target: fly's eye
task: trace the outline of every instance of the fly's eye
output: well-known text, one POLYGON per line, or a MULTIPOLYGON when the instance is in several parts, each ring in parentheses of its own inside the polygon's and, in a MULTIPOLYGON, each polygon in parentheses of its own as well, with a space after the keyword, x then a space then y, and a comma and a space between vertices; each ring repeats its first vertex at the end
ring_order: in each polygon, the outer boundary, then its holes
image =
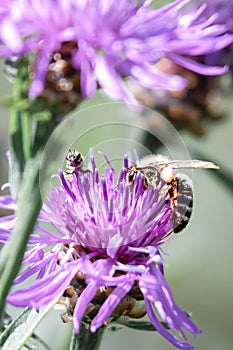
POLYGON ((69 161, 71 161, 71 156, 69 152, 66 156, 66 160, 69 161))
POLYGON ((82 153, 76 153, 73 157, 73 162, 76 163, 74 164, 78 166, 83 162, 83 158, 81 154, 82 153))
POLYGON ((77 153, 79 154, 75 153, 74 158, 76 158, 77 161, 80 161, 82 158, 81 153, 77 153))
POLYGON ((74 150, 73 153, 70 149, 68 153, 66 156, 66 160, 72 164, 72 166, 76 166, 82 163, 83 162, 83 158, 80 152, 78 152, 74 150))

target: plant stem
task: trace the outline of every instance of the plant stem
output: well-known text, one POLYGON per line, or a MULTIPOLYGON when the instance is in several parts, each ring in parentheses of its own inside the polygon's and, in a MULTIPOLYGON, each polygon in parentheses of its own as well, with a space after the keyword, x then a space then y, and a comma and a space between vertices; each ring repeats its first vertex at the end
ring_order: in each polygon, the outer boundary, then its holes
POLYGON ((27 57, 23 57, 18 64, 18 73, 15 79, 13 89, 13 98, 11 107, 10 124, 9 132, 10 136, 10 145, 11 161, 10 172, 11 194, 17 205, 16 216, 16 221, 9 240, 1 252, 0 269, 0 319, 4 308, 6 298, 12 284, 19 270, 30 234, 33 232, 36 221, 42 205, 39 183, 40 164, 45 145, 57 124, 57 121, 61 119, 64 115, 65 111, 70 111, 75 107, 75 103, 65 109, 57 103, 52 104, 44 98, 39 97, 33 101, 28 98, 29 79, 28 68, 29 63, 27 57), (34 127, 32 131, 32 124, 34 127))
POLYGON ((98 350, 100 347, 102 338, 105 328, 106 327, 102 327, 98 329, 97 329, 95 333, 93 333, 88 329, 86 327, 84 322, 81 322, 80 334, 74 334, 73 332, 73 337, 72 337, 69 350, 98 350))
POLYGON ((27 164, 25 171, 25 176, 26 178, 20 191, 20 196, 18 201, 17 220, 9 241, 3 249, 1 253, 0 276, 1 283, 0 286, 0 315, 4 309, 5 300, 14 279, 20 267, 21 261, 22 261, 26 245, 30 234, 33 230, 37 217, 41 207, 41 197, 38 182, 39 182, 39 154, 37 159, 35 159, 27 164))

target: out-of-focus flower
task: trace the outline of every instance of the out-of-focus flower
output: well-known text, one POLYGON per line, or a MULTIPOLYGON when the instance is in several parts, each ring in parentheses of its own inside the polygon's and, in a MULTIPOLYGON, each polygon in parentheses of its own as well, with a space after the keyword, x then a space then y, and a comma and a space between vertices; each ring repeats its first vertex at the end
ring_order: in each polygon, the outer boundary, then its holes
MULTIPOLYGON (((210 123, 220 121, 225 117, 218 107, 221 97, 225 90, 221 90, 221 86, 216 77, 209 77, 195 73, 179 66, 171 61, 165 59, 160 62, 159 67, 162 71, 170 72, 174 74, 178 74, 186 79, 187 83, 184 89, 177 91, 169 91, 166 89, 146 89, 133 82, 129 82, 129 86, 135 97, 141 105, 160 112, 179 130, 187 130, 197 136, 202 136, 206 131, 210 123)), ((159 129, 158 123, 154 119, 152 114, 149 112, 143 115, 143 120, 153 133, 154 129, 157 133, 159 129)))
MULTIPOLYGON (((139 102, 143 105, 161 112, 172 122, 177 129, 186 129, 199 136, 204 134, 210 122, 220 121, 225 115, 218 109, 218 104, 222 96, 225 96, 232 88, 217 77, 202 75, 198 71, 194 72, 187 66, 180 67, 179 60, 175 61, 164 59, 155 66, 163 72, 169 74, 179 75, 186 79, 187 84, 184 89, 177 91, 169 91, 169 89, 146 89, 132 82, 130 84, 130 88, 139 102)), ((182 9, 180 14, 183 19, 186 17, 187 22, 191 13, 195 13, 202 6, 203 11, 197 21, 212 18, 212 23, 217 26, 223 24, 226 26, 228 33, 233 34, 233 2, 229 0, 224 1, 220 0, 205 0, 204 5, 202 0, 195 0, 187 3, 182 9)), ((215 52, 198 55, 194 58, 197 64, 216 65, 228 65, 232 84, 233 68, 233 46, 231 42, 225 48, 217 48, 215 52)), ((153 120, 147 120, 153 130, 153 120)))
MULTIPOLYGON (((187 59, 184 55, 196 56, 213 52, 227 46, 233 39, 228 33, 225 24, 215 25, 215 14, 207 19, 204 15, 205 3, 187 13, 181 10, 191 1, 187 0, 178 0, 168 5, 156 10, 148 8, 150 1, 115 0, 79 0, 59 1, 45 0, 38 2, 30 0, 1 1, 0 10, 0 39, 2 43, 0 50, 0 56, 22 56, 28 53, 33 53, 32 63, 32 81, 30 89, 30 96, 37 96, 42 93, 48 72, 60 53, 61 48, 68 43, 71 43, 69 56, 72 60, 72 68, 77 71, 80 79, 80 88, 82 96, 87 97, 94 95, 98 86, 104 89, 111 98, 117 98, 130 102, 135 101, 133 96, 124 83, 122 77, 130 77, 145 88, 166 88, 172 90, 178 90, 184 88, 185 80, 177 75, 169 74, 162 72, 153 65, 165 57, 189 69, 202 74, 214 75, 223 73, 227 69, 214 66, 201 65, 194 60, 187 59)), ((59 86, 65 86, 59 81, 59 86)))
MULTIPOLYGON (((215 16, 215 21, 213 21, 217 24, 224 24, 228 27, 227 28, 230 33, 233 33, 233 20, 232 16, 233 4, 231 0, 206 0, 204 4, 205 8, 203 12, 203 16, 208 17, 215 16)), ((186 10, 190 11, 190 9, 196 10, 200 5, 204 5, 202 0, 194 0, 188 4, 188 9, 186 10)))
MULTIPOLYGON (((195 0, 188 3, 187 6, 184 6, 182 11, 184 11, 183 15, 189 16, 190 12, 196 12, 198 8, 202 5, 203 7, 203 12, 201 17, 206 19, 211 18, 213 19, 213 25, 217 25, 216 26, 224 24, 228 33, 233 35, 233 19, 232 15, 233 11, 233 2, 230 0, 206 0, 203 5, 203 0, 195 0)), ((220 48, 216 48, 213 52, 208 53, 204 53, 198 56, 197 59, 200 63, 210 65, 222 65, 227 64, 230 69, 232 75, 233 59, 233 47, 232 42, 228 42, 230 43, 224 47, 220 48)))
MULTIPOLYGON (((207 4, 206 9, 204 15, 209 17, 215 15, 216 17, 215 24, 222 24, 226 25, 227 31, 228 33, 233 34, 233 18, 232 14, 233 12, 233 2, 230 0, 223 0, 225 1, 217 0, 207 0, 206 3, 207 4)), ((233 43, 213 53, 204 55, 204 63, 216 65, 227 64, 231 73, 231 76, 233 76, 233 43)), ((201 2, 200 1, 195 0, 197 1, 196 6, 201 2)))
MULTIPOLYGON (((14 283, 20 283, 36 274, 35 280, 31 285, 12 291, 8 297, 8 302, 14 306, 39 308, 57 300, 67 306, 68 315, 63 316, 64 321, 70 318, 73 320, 75 331, 79 332, 81 319, 85 320, 93 331, 123 314, 132 317, 143 317, 146 311, 156 330, 175 346, 182 349, 191 349, 192 345, 185 341, 179 339, 165 328, 160 321, 164 320, 172 331, 177 331, 181 337, 187 340, 183 328, 194 334, 201 332, 186 314, 176 305, 163 273, 164 263, 161 256, 160 246, 168 240, 173 227, 172 216, 173 211, 168 194, 165 188, 166 184, 161 180, 155 190, 153 186, 145 187, 145 178, 139 171, 135 178, 134 182, 131 186, 127 179, 128 158, 125 156, 124 165, 117 181, 115 177, 115 172, 107 158, 108 168, 104 171, 101 180, 92 155, 91 157, 91 170, 76 169, 74 173, 60 173, 60 186, 52 189, 39 216, 35 233, 31 234, 23 262, 27 266, 16 279, 14 283), (57 228, 57 234, 50 233, 40 222, 49 221, 57 228), (144 299, 145 308, 138 308, 139 301, 144 299)), ((16 219, 11 215, 0 220, 0 236, 2 243, 6 242, 16 219)), ((0 200, 1 206, 13 210, 16 206, 10 196, 2 196, 0 200)))

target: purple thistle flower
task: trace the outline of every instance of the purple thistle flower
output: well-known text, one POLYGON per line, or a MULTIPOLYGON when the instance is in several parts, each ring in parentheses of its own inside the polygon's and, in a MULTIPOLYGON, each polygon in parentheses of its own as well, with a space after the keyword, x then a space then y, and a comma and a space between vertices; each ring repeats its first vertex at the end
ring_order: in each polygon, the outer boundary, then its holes
MULTIPOLYGON (((207 19, 212 17, 212 24, 218 26, 224 24, 228 33, 233 35, 233 19, 232 15, 233 11, 233 2, 230 0, 206 0, 204 4, 201 0, 195 0, 190 2, 187 7, 184 7, 184 15, 190 16, 190 13, 194 13, 200 8, 201 4, 203 8, 202 17, 207 19)), ((226 63, 232 68, 233 65, 232 60, 232 42, 230 42, 229 45, 224 46, 212 52, 208 52, 201 54, 204 55, 204 59, 201 60, 207 65, 220 65, 226 63)))
MULTIPOLYGON (((85 171, 81 167, 72 174, 60 172, 61 185, 51 190, 38 218, 34 233, 30 237, 23 262, 26 267, 16 278, 15 283, 20 283, 35 275, 35 282, 28 286, 12 291, 8 296, 7 301, 14 306, 40 308, 57 300, 72 309, 72 314, 68 315, 73 321, 75 332, 79 332, 81 320, 89 315, 90 310, 96 309, 95 315, 89 320, 91 332, 94 332, 109 320, 112 314, 118 317, 123 313, 131 317, 136 312, 134 307, 140 299, 145 301, 145 309, 139 317, 147 313, 152 323, 159 333, 175 346, 182 349, 191 349, 193 345, 179 339, 167 330, 159 320, 165 321, 171 330, 176 331, 183 339, 188 340, 182 328, 194 334, 201 332, 190 319, 175 303, 169 287, 163 275, 163 262, 159 247, 170 238, 173 227, 172 216, 173 211, 166 188, 166 184, 161 180, 155 190, 152 186, 145 188, 144 176, 139 171, 132 186, 127 180, 128 157, 124 161, 124 166, 117 181, 115 177, 115 171, 105 156, 108 166, 101 178, 95 164, 94 157, 91 156, 91 171, 85 171), (57 230, 56 234, 50 233, 40 222, 51 222, 57 230), (133 305, 126 310, 123 306, 127 297, 133 305)), ((14 225, 14 214, 0 220, 0 242, 6 242, 14 225)), ((0 206, 4 208, 15 209, 15 204, 10 196, 1 196, 0 206)))
MULTIPOLYGON (((229 33, 233 33, 233 17, 232 19, 233 4, 231 0, 206 0, 205 3, 205 9, 203 13, 204 16, 209 17, 214 16, 215 18, 214 22, 217 24, 225 24, 229 33)), ((195 0, 190 3, 190 7, 194 8, 193 9, 197 8, 202 4, 202 0, 195 0)))
POLYGON ((172 90, 178 90, 184 88, 185 80, 181 77, 163 72, 156 68, 155 64, 165 57, 187 68, 204 75, 215 75, 224 73, 228 67, 220 67, 201 65, 183 55, 193 56, 211 53, 229 45, 233 40, 232 35, 227 34, 227 27, 223 24, 215 25, 214 21, 217 14, 206 18, 203 14, 205 7, 204 3, 188 14, 181 11, 190 0, 178 0, 157 10, 148 8, 150 1, 117 0, 111 0, 79 0, 59 1, 45 0, 38 2, 30 0, 1 1, 0 10, 0 39, 2 43, 0 50, 0 56, 22 56, 28 53, 32 53, 35 61, 33 65, 33 75, 29 93, 32 98, 42 93, 50 65, 55 54, 59 52, 65 43, 74 43, 71 53, 73 68, 80 72, 80 89, 83 97, 89 97, 94 95, 98 86, 102 87, 111 98, 122 99, 129 102, 136 102, 123 81, 123 77, 130 77, 145 88, 166 88, 172 90))
MULTIPOLYGON (((212 1, 208 0, 207 3, 208 5, 206 11, 209 16, 215 13, 219 13, 216 21, 217 24, 225 24, 227 28, 228 33, 233 34, 233 15, 232 17, 233 9, 233 2, 230 0, 226 0, 223 2, 220 0, 216 0, 212 1)), ((228 64, 231 75, 231 88, 233 84, 233 45, 232 43, 229 45, 216 52, 210 54, 206 54, 204 58, 205 64, 210 65, 219 65, 223 64, 223 62, 228 64)))
MULTIPOLYGON (((226 117, 226 112, 220 111, 218 105, 222 97, 232 93, 233 81, 233 45, 231 41, 229 44, 221 48, 216 47, 216 51, 203 53, 192 58, 196 61, 196 65, 219 66, 227 63, 229 70, 229 79, 221 79, 215 76, 205 76, 201 75, 201 70, 193 70, 191 66, 182 63, 187 61, 187 57, 182 55, 177 59, 172 55, 169 60, 165 58, 159 62, 157 67, 167 74, 175 74, 181 76, 186 79, 187 85, 178 91, 170 91, 166 87, 162 89, 145 89, 131 81, 129 85, 135 97, 140 104, 160 112, 167 117, 170 122, 178 129, 185 129, 198 136, 205 135, 210 122, 215 122, 220 121, 226 117)), ((189 23, 195 18, 193 25, 203 21, 211 20, 213 26, 225 25, 229 34, 233 34, 233 0, 194 0, 189 2, 180 9, 179 16, 180 20, 184 23, 189 23), (195 17, 195 13, 199 15, 195 17)), ((194 61, 190 61, 191 65, 194 61)), ((192 38, 189 42, 192 43, 192 38)))

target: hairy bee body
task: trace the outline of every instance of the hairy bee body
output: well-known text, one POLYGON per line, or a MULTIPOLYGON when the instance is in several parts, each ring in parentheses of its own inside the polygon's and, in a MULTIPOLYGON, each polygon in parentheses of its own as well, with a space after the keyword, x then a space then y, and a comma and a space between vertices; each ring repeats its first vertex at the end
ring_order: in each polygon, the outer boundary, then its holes
POLYGON ((192 214, 193 202, 193 193, 192 186, 189 179, 185 178, 185 174, 180 174, 175 176, 171 183, 171 186, 168 191, 171 200, 171 204, 173 211, 171 218, 174 224, 173 229, 174 233, 178 233, 182 231, 187 225, 190 219, 192 214))
POLYGON ((144 188, 146 189, 150 186, 156 188, 162 179, 168 185, 164 188, 168 195, 171 205, 172 212, 171 219, 173 222, 173 233, 180 233, 187 225, 192 214, 193 202, 193 193, 191 181, 186 174, 176 174, 174 169, 189 168, 202 168, 219 169, 214 163, 198 160, 179 160, 171 161, 159 155, 150 155, 144 157, 135 165, 127 169, 127 174, 126 178, 129 184, 132 186, 138 173, 144 174, 144 188))

